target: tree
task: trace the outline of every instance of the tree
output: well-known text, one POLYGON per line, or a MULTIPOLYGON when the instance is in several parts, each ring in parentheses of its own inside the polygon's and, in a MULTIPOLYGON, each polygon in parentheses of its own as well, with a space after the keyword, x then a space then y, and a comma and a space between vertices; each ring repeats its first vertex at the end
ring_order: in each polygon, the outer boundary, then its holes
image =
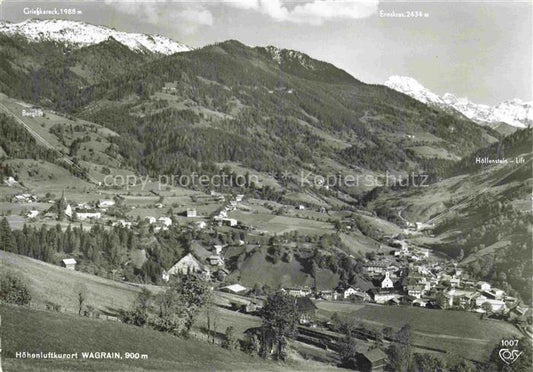
POLYGON ((261 315, 263 323, 263 327, 265 334, 261 341, 263 350, 267 348, 267 340, 271 340, 275 349, 274 353, 277 358, 281 360, 286 360, 286 348, 288 343, 288 339, 293 338, 296 334, 296 322, 297 318, 296 303, 294 298, 279 290, 269 295, 264 306, 261 311, 261 315))
POLYGON ((355 369, 359 369, 358 363, 358 359, 357 344, 355 340, 351 335, 347 335, 340 345, 340 351, 339 353, 341 358, 342 366, 348 368, 355 369))
POLYGON ((15 240, 11 228, 5 216, 0 223, 0 249, 5 251, 14 252, 16 247, 15 240))
POLYGON ((222 347, 227 349, 230 350, 235 350, 239 348, 239 341, 237 337, 236 338, 235 330, 233 326, 229 326, 226 330, 224 340, 222 344, 222 347))
POLYGON ((484 315, 488 316, 492 311, 492 306, 489 302, 485 302, 481 304, 481 309, 484 310, 484 315))
POLYGON ((183 334, 187 336, 194 323, 194 322, 202 307, 208 302, 210 291, 210 289, 207 282, 195 275, 187 275, 174 281, 168 291, 173 291, 177 296, 173 296, 170 298, 175 298, 174 307, 174 311, 180 316, 184 318, 185 326, 185 330, 183 334))
POLYGON ((81 283, 83 284, 78 284, 75 288, 75 292, 77 300, 78 306, 78 315, 81 315, 83 308, 84 303, 87 301, 88 294, 88 290, 85 284, 81 283))
POLYGON ((29 290, 27 286, 24 282, 21 277, 15 274, 10 271, 3 271, 0 276, 0 301, 4 301, 8 303, 19 305, 26 305, 30 303, 31 299, 31 295, 29 290))
POLYGON ((388 347, 387 352, 389 359, 389 366, 391 370, 396 371, 407 371, 409 370, 411 354, 411 329, 409 324, 405 324, 397 333, 395 337, 396 341, 390 344, 389 349, 388 347))
POLYGON ((440 372, 444 371, 446 367, 446 363, 443 359, 436 355, 428 354, 422 354, 416 353, 413 355, 413 359, 412 372, 425 372, 427 371, 440 372))

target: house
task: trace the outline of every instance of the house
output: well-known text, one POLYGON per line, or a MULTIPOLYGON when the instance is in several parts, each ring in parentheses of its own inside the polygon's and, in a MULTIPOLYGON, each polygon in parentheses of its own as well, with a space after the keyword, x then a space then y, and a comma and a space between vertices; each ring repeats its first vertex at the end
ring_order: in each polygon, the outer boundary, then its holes
POLYGON ((295 299, 296 303, 296 307, 298 315, 298 322, 301 324, 307 324, 311 323, 315 319, 315 315, 317 307, 309 298, 305 297, 298 297, 295 299))
POLYGON ((387 359, 386 355, 381 349, 377 348, 369 349, 361 353, 358 353, 356 357, 358 362, 357 363, 358 370, 364 372, 380 372, 384 371, 387 359))
POLYGON ((420 299, 423 293, 423 287, 419 285, 408 285, 407 288, 407 294, 418 299, 420 299))
POLYGON ((248 292, 248 288, 243 286, 239 284, 234 284, 223 287, 222 286, 219 290, 223 292, 233 293, 236 294, 244 294, 247 290, 248 292))
POLYGON ((358 291, 356 288, 350 286, 343 291, 343 295, 344 299, 350 298, 351 297, 355 295, 358 291))
POLYGON ((451 308, 459 308, 468 309, 472 307, 476 304, 479 293, 475 291, 452 288, 452 289, 445 293, 444 295, 447 300, 447 305, 451 308))
POLYGON ((214 245, 213 247, 215 252, 217 255, 221 253, 223 248, 225 247, 222 245, 214 245))
POLYGON ((461 282, 460 278, 452 277, 449 281, 450 285, 452 288, 459 287, 461 283, 461 282))
POLYGON ((238 202, 242 202, 242 201, 244 197, 244 195, 242 194, 237 194, 235 198, 236 201, 238 202))
POLYGON ((223 218, 222 220, 222 224, 228 226, 232 227, 237 226, 237 222, 238 223, 236 219, 228 218, 223 218))
POLYGON ((303 288, 293 287, 291 288, 283 288, 282 291, 291 296, 298 297, 304 297, 309 296, 312 292, 309 288, 305 287, 303 288))
POLYGON ((207 275, 210 271, 203 265, 190 253, 181 259, 167 271, 163 273, 163 280, 168 281, 171 275, 181 275, 194 274, 192 273, 207 275))
POLYGON ((221 257, 217 255, 214 255, 207 257, 207 260, 210 265, 215 266, 220 266, 224 265, 224 259, 221 257))
POLYGON ((305 210, 305 206, 300 204, 297 209, 300 210, 305 210))
POLYGON ((158 220, 161 224, 167 227, 172 225, 172 219, 168 217, 159 217, 158 220))
POLYGON ((198 221, 194 223, 196 228, 201 230, 202 229, 206 228, 207 227, 207 223, 204 221, 198 221))
POLYGON ((391 279, 389 271, 385 271, 385 276, 381 282, 381 288, 389 289, 394 287, 394 284, 391 279))
POLYGON ((489 291, 491 289, 491 285, 489 283, 482 281, 480 281, 476 283, 476 287, 482 291, 489 291))
POLYGON ((165 82, 165 83, 162 89, 164 91, 162 92, 167 92, 167 93, 171 92, 175 92, 177 89, 177 83, 175 82, 165 82))
POLYGON ((401 297, 399 294, 393 291, 384 289, 375 289, 370 291, 373 301, 379 304, 383 304, 395 298, 401 297))
POLYGON ((214 278, 219 281, 224 281, 229 274, 230 276, 230 271, 226 269, 223 267, 219 267, 214 273, 214 278))
POLYGON ((312 293, 311 289, 307 288, 308 287, 300 288, 295 287, 291 288, 283 288, 282 290, 290 296, 299 297, 304 297, 308 296, 312 293))
POLYGON ((130 229, 132 226, 132 222, 123 220, 118 220, 113 223, 112 226, 119 226, 121 227, 130 229))
POLYGON ((353 299, 357 299, 361 301, 366 302, 371 300, 370 296, 365 292, 362 289, 350 286, 350 287, 346 288, 343 292, 344 299, 350 298, 353 299))
POLYGON ((25 203, 31 203, 36 201, 36 197, 30 194, 19 194, 14 196, 14 202, 25 203))
POLYGON ((478 297, 477 297, 475 301, 475 303, 478 308, 482 308, 483 304, 484 304, 488 303, 491 307, 491 311, 494 312, 498 312, 505 311, 507 307, 506 306, 505 302, 501 300, 495 299, 486 298, 486 297, 482 295, 478 297))
POLYGON ((197 212, 195 208, 187 208, 186 213, 186 217, 192 218, 193 217, 197 217, 197 212))
POLYGON ((332 301, 337 300, 339 296, 339 293, 335 291, 331 290, 324 290, 319 293, 319 297, 325 300, 332 301))
POLYGON ((101 217, 101 213, 99 212, 78 212, 77 215, 78 220, 83 221, 81 220, 94 219, 100 219, 101 217))
POLYGON ((156 223, 156 218, 151 216, 147 216, 146 215, 145 220, 147 220, 150 225, 156 223))
POLYGON ((111 207, 115 205, 115 201, 111 199, 106 199, 108 200, 100 200, 98 203, 98 207, 101 208, 106 208, 111 207))
POLYGON ((27 213, 27 217, 30 218, 36 218, 39 214, 40 212, 37 210, 31 210, 27 213))
POLYGON ((372 273, 384 273, 386 270, 388 266, 388 264, 379 262, 370 262, 372 263, 365 264, 364 267, 367 272, 372 273))
POLYGON ((69 270, 75 270, 76 260, 72 258, 62 259, 61 266, 63 266, 65 268, 69 270))

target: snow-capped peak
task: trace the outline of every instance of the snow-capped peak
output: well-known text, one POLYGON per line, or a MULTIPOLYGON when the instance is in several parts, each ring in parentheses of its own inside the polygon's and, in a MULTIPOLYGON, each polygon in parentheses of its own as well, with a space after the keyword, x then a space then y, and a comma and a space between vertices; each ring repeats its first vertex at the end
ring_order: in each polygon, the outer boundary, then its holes
POLYGON ((32 19, 17 23, 10 23, 4 22, 0 23, 0 32, 12 36, 17 35, 22 36, 33 42, 46 41, 53 41, 66 44, 77 47, 84 47, 100 43, 111 38, 126 46, 133 51, 146 53, 146 52, 169 55, 179 52, 183 52, 193 50, 188 46, 163 36, 159 35, 150 35, 138 33, 130 33, 118 31, 104 26, 99 26, 77 21, 55 19, 45 20, 32 19))
POLYGON ((422 85, 416 80, 410 77, 400 76, 395 75, 388 78, 388 80, 383 84, 390 88, 411 96, 419 101, 427 104, 430 103, 442 104, 443 102, 441 98, 426 88, 422 85))
POLYGON ((384 83, 387 87, 408 95, 417 100, 423 103, 436 106, 447 111, 452 110, 458 111, 471 120, 479 124, 490 124, 503 122, 513 126, 523 128, 533 123, 533 110, 531 102, 525 102, 519 99, 514 99, 505 101, 493 107, 487 105, 474 103, 465 97, 457 97, 450 93, 446 93, 441 97, 426 88, 413 78, 400 76, 392 76, 384 83))

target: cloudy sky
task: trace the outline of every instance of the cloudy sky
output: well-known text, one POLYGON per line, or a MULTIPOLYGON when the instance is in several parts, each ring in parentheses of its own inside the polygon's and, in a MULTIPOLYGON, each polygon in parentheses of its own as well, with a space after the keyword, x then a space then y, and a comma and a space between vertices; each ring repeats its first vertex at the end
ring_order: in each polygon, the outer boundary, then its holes
POLYGON ((162 34, 196 47, 228 39, 237 39, 251 46, 270 45, 302 51, 316 58, 330 62, 368 83, 382 83, 391 75, 410 75, 437 94, 448 92, 467 97, 478 103, 494 104, 510 98, 532 99, 532 5, 530 1, 498 1, 488 0, 466 1, 430 0, 409 2, 368 0, 361 1, 311 0, 294 1, 272 0, 185 1, 177 0, 133 0, 71 1, 67 2, 0 0, 0 18, 14 22, 34 17, 23 14, 25 9, 76 8, 82 15, 63 17, 113 27, 119 30, 162 34), (393 18, 385 15, 407 11, 418 12, 423 16, 416 18, 393 18))

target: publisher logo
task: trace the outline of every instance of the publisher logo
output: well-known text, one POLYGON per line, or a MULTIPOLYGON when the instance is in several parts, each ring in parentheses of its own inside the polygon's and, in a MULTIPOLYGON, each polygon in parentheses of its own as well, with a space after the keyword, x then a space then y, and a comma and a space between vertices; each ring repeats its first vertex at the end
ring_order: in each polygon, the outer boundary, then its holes
POLYGON ((518 340, 502 340, 502 346, 504 347, 499 350, 499 356, 502 361, 509 366, 516 362, 523 353, 524 352, 514 348, 514 347, 518 347, 518 340))

